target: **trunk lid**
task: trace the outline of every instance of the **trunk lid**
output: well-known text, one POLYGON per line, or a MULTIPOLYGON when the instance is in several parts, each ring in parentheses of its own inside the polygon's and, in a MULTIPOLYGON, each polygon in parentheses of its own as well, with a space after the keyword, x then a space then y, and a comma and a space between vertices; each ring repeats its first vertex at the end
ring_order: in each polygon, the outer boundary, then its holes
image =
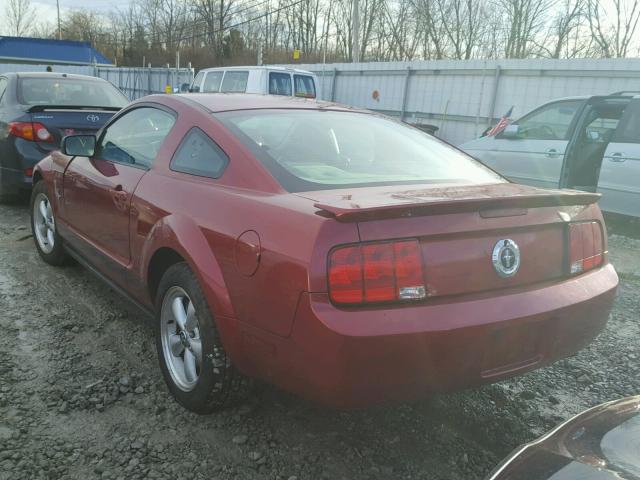
POLYGON ((37 106, 29 109, 32 122, 44 125, 49 132, 54 138, 54 142, 43 142, 39 141, 37 145, 46 150, 55 150, 59 148, 60 142, 64 136, 78 134, 96 134, 98 131, 119 109, 115 108, 83 107, 45 106, 37 106))
POLYGON ((340 222, 357 222, 361 241, 381 241, 406 238, 417 238, 420 242, 427 295, 433 297, 474 293, 532 284, 557 279, 567 274, 567 222, 598 199, 600 195, 582 192, 547 190, 508 183, 494 185, 466 186, 457 185, 413 188, 401 187, 370 188, 313 192, 302 194, 308 198, 313 197, 314 205, 321 210, 320 214, 333 217, 340 222), (502 276, 494 263, 494 253, 505 240, 512 240, 518 247, 520 266, 514 275, 502 276))

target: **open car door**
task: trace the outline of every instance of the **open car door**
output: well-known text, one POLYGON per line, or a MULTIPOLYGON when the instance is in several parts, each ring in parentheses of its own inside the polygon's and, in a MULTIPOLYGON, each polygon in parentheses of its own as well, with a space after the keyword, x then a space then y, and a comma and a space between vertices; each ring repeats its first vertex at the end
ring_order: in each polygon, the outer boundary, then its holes
POLYGON ((630 98, 622 96, 599 96, 589 99, 579 117, 565 154, 560 179, 560 187, 593 192, 599 191, 605 193, 600 203, 601 208, 606 211, 612 211, 613 206, 617 201, 606 186, 610 185, 610 174, 601 175, 603 170, 608 171, 608 167, 603 160, 611 151, 610 146, 614 140, 625 113, 630 103, 630 98))
POLYGON ((601 207, 606 211, 629 216, 640 217, 640 98, 634 98, 625 110, 618 126, 604 154, 598 186, 598 191, 602 193, 601 207))

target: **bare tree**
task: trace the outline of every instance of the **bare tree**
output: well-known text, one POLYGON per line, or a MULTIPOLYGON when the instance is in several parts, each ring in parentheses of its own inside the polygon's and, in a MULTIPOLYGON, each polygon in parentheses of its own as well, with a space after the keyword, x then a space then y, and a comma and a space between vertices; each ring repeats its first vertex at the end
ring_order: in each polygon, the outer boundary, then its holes
POLYGON ((545 42, 546 45, 541 45, 541 48, 545 50, 548 56, 552 58, 572 58, 585 53, 590 43, 590 39, 582 35, 583 29, 586 25, 587 21, 587 0, 564 0, 562 7, 553 18, 550 25, 548 37, 545 42))
POLYGON ((640 0, 611 0, 605 3, 600 0, 588 0, 588 18, 593 40, 598 45, 601 55, 608 58, 615 57, 625 57, 629 54, 629 50, 632 46, 640 18, 640 0))
POLYGON ((223 55, 223 41, 226 28, 229 26, 231 18, 234 12, 232 8, 234 4, 234 0, 194 0, 193 7, 199 20, 203 23, 206 30, 207 39, 210 46, 213 46, 220 59, 223 55))
POLYGON ((35 13, 30 1, 31 0, 8 0, 6 11, 7 22, 12 34, 19 37, 28 35, 31 31, 34 25, 35 19, 35 13))
MULTIPOLYGON (((359 0, 361 23, 359 34, 360 58, 366 61, 409 60, 417 58, 432 59, 512 58, 547 57, 551 58, 600 57, 618 57, 633 55, 639 47, 640 0, 359 0)), ((176 49, 183 51, 183 58, 197 66, 254 62, 259 48, 266 63, 282 63, 291 61, 293 48, 302 50, 304 61, 350 61, 353 57, 352 0, 139 0, 131 3, 122 11, 114 9, 107 14, 94 12, 89 9, 66 13, 63 20, 63 34, 65 38, 88 41, 120 64, 140 65, 143 59, 156 65, 174 61, 176 49)), ((17 35, 36 29, 42 36, 52 36, 50 27, 36 25, 29 0, 8 0, 7 15, 17 35)))
POLYGON ((539 49, 538 37, 544 28, 546 19, 553 2, 549 0, 496 0, 496 7, 503 10, 504 30, 505 34, 504 43, 504 54, 506 58, 525 58, 537 54, 539 49))

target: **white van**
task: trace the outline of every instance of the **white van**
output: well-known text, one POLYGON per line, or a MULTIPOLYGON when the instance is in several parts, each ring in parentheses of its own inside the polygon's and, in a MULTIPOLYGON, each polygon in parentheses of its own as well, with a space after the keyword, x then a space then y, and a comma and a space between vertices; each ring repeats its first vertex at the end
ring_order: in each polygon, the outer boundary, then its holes
POLYGON ((189 92, 211 93, 215 92, 232 93, 249 93, 293 96, 307 98, 319 98, 317 77, 312 73, 308 71, 283 67, 269 66, 251 66, 241 67, 227 67, 211 68, 200 70, 190 87, 189 92))

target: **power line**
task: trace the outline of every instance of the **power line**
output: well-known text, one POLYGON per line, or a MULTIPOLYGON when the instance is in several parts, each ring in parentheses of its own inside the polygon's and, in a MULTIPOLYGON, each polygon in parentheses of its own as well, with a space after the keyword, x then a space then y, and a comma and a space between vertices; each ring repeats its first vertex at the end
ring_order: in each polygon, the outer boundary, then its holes
MULTIPOLYGON (((289 4, 253 17, 243 21, 214 30, 206 32, 194 33, 171 40, 177 43, 184 41, 210 36, 214 36, 225 31, 247 24, 266 17, 270 15, 293 7, 307 0, 297 0, 289 4)), ((235 15, 269 2, 269 0, 259 0, 258 2, 233 13, 235 15)), ((196 28, 201 26, 208 27, 208 22, 201 20, 199 22, 192 24, 192 28, 196 28)), ((122 45, 123 42, 101 42, 102 45, 113 46, 117 46, 122 45)), ((151 47, 160 45, 167 42, 158 40, 147 44, 151 47)), ((156 33, 167 34, 170 30, 165 30, 156 33)))

